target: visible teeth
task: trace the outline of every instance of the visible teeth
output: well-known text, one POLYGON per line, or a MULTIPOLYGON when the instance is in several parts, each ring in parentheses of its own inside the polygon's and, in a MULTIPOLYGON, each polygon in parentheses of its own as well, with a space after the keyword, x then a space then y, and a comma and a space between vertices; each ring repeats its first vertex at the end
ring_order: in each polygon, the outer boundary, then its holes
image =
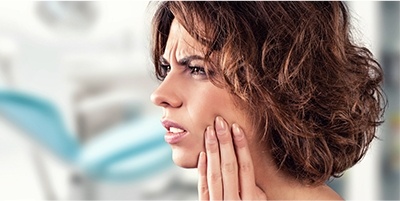
POLYGON ((171 127, 170 127, 169 131, 173 133, 181 133, 185 131, 179 128, 171 127))

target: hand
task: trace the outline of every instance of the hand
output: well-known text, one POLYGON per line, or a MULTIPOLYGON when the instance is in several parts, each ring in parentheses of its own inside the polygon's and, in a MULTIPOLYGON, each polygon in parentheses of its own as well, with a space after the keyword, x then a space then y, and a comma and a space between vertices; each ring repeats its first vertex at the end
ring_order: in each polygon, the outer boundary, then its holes
POLYGON ((266 200, 266 195, 260 188, 256 186, 253 163, 251 158, 249 149, 243 130, 236 124, 232 124, 232 134, 226 122, 221 117, 217 117, 215 121, 215 131, 213 126, 207 127, 205 134, 205 143, 206 153, 202 152, 200 154, 198 162, 199 179, 198 186, 199 200, 266 200))

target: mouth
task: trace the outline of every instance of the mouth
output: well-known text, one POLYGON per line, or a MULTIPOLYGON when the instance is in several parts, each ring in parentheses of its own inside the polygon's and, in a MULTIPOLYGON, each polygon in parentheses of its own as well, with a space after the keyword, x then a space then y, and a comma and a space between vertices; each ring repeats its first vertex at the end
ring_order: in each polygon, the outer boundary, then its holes
POLYGON ((186 132, 186 131, 180 128, 174 127, 169 127, 169 129, 167 129, 169 133, 170 132, 176 134, 186 132))
POLYGON ((165 141, 170 144, 175 144, 181 141, 185 135, 186 136, 188 134, 187 130, 178 124, 174 122, 166 120, 164 120, 163 122, 162 120, 162 125, 166 128, 167 132, 164 137, 165 141))
POLYGON ((186 130, 182 127, 184 126, 182 126, 177 123, 167 120, 163 120, 162 123, 162 125, 166 128, 168 132, 175 133, 179 133, 186 132, 186 130))

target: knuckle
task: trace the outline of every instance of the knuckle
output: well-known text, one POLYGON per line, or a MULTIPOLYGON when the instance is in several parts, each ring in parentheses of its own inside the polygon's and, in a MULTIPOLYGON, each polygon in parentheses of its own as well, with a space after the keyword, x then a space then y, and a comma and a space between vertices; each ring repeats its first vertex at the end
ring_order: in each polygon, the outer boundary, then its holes
POLYGON ((220 144, 227 144, 233 141, 231 139, 230 137, 229 139, 229 135, 225 135, 221 136, 218 136, 218 140, 220 144))
POLYGON ((208 186, 206 185, 202 185, 198 187, 200 188, 198 189, 200 193, 204 195, 208 195, 209 191, 208 186))
POLYGON ((252 166, 250 162, 245 162, 239 165, 241 166, 239 167, 241 172, 250 172, 252 168, 252 166))
POLYGON ((231 173, 235 172, 237 168, 237 164, 233 162, 225 162, 227 163, 223 163, 221 164, 222 170, 222 171, 227 173, 231 173))
POLYGON ((211 153, 218 153, 219 152, 218 147, 218 145, 216 144, 211 144, 206 146, 208 152, 211 153))
POLYGON ((221 175, 218 173, 211 173, 210 176, 210 181, 213 183, 219 182, 221 179, 221 175))

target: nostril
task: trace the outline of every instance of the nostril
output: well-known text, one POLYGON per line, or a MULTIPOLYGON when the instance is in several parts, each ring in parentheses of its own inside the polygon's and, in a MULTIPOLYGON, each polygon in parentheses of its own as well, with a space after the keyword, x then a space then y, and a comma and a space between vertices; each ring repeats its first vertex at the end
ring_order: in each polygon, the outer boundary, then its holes
POLYGON ((160 106, 165 107, 167 107, 171 105, 167 102, 162 102, 158 105, 160 106))

